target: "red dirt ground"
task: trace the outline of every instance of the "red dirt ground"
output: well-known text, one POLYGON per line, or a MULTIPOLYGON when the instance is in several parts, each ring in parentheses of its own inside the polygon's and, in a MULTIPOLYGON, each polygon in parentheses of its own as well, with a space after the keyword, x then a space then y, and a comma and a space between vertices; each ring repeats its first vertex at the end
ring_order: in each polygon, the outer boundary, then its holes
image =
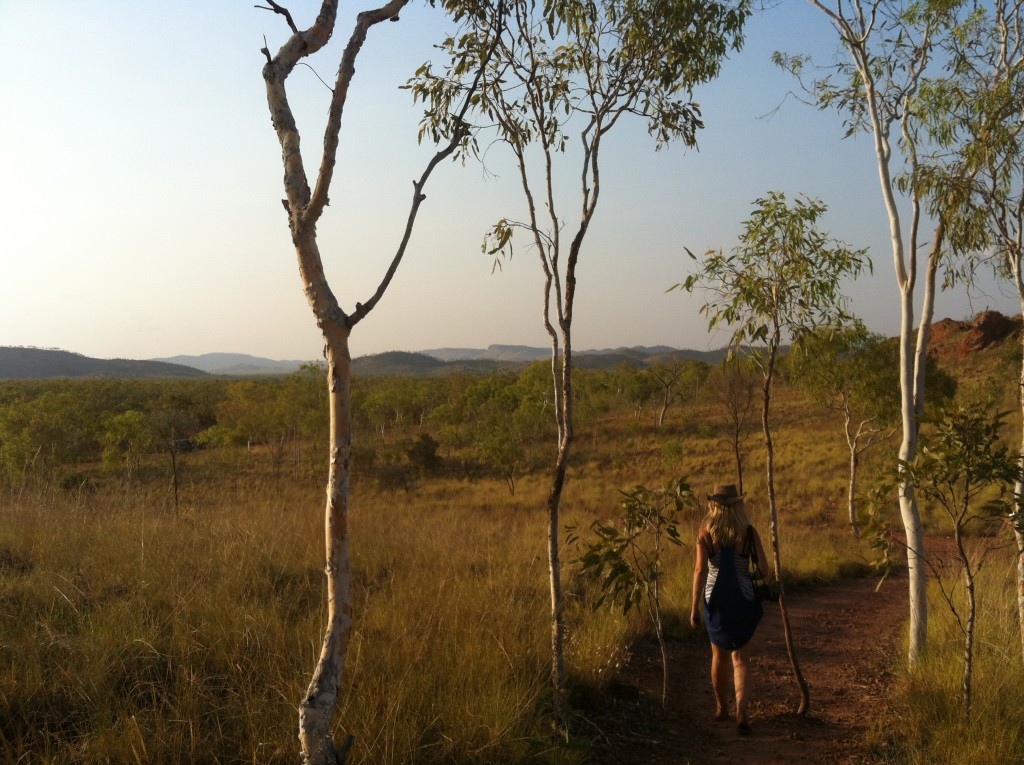
POLYGON ((770 604, 752 644, 751 736, 739 736, 733 722, 714 722, 714 699, 710 685, 710 648, 706 637, 669 643, 669 694, 667 707, 661 706, 661 663, 656 643, 649 640, 636 648, 612 703, 589 717, 601 734, 589 762, 598 765, 772 765, 776 763, 832 764, 865 762, 864 737, 872 716, 882 709, 892 657, 899 650, 900 626, 906 617, 906 577, 883 579, 850 579, 824 587, 787 593, 787 606, 802 671, 810 687, 811 710, 805 718, 794 715, 800 696, 786 653, 778 607, 770 604))

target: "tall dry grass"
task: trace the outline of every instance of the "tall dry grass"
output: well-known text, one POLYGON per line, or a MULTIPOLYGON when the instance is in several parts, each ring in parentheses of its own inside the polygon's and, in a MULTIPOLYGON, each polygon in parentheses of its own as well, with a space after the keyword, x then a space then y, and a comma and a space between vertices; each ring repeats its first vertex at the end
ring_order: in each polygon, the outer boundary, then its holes
MULTIPOLYGON (((296 753, 296 709, 318 652, 323 618, 319 491, 271 492, 259 488, 204 496, 177 515, 151 491, 92 497, 71 504, 59 496, 34 497, 5 507, 0 546, 4 606, 0 615, 4 662, 0 692, 0 758, 15 761, 26 756, 42 762, 292 762, 296 753)), ((571 762, 573 757, 553 748, 546 734, 545 566, 532 547, 542 537, 538 511, 510 505, 495 490, 494 504, 477 488, 476 502, 466 502, 460 487, 440 483, 413 495, 364 494, 357 499, 353 520, 356 621, 338 716, 338 733, 356 735, 355 762, 571 762)))
MULTIPOLYGON (((297 747, 297 708, 319 651, 324 616, 322 486, 304 470, 273 470, 255 454, 212 450, 186 457, 180 509, 175 512, 163 472, 153 469, 147 482, 121 486, 111 479, 5 495, 0 507, 0 761, 55 763, 293 763, 297 747)), ((336 736, 355 735, 354 763, 394 764, 579 763, 585 759, 586 723, 577 726, 582 738, 566 743, 550 738, 549 644, 545 501, 550 479, 542 470, 519 478, 514 497, 499 478, 420 477, 407 490, 384 490, 357 467, 351 521, 355 619, 335 728, 336 736)), ((656 488, 681 475, 689 478, 698 497, 736 472, 718 415, 699 403, 671 411, 666 427, 615 415, 581 423, 562 507, 562 522, 583 527, 618 513, 619 490, 642 484, 656 488)), ((846 463, 840 428, 784 387, 777 395, 776 444, 782 551, 788 585, 800 586, 866 570, 871 551, 852 541, 845 524, 846 463)), ((649 627, 638 616, 590 608, 591 592, 570 564, 577 551, 566 547, 567 663, 580 715, 622 673, 631 648, 649 627)), ((692 547, 702 510, 696 505, 681 518, 685 547, 667 550, 662 592, 670 639, 687 638, 692 547)), ((755 524, 767 530, 763 446, 756 432, 745 439, 747 507, 755 524)))
POLYGON ((991 558, 978 578, 978 629, 975 656, 972 712, 967 717, 962 703, 963 635, 934 585, 930 594, 929 651, 920 666, 907 673, 900 657, 894 657, 894 675, 898 678, 887 712, 879 718, 871 734, 873 762, 891 765, 923 765, 927 763, 970 763, 974 765, 1005 765, 1024 762, 1024 666, 1016 606, 1016 569, 1012 554, 1005 550, 996 558, 991 558))

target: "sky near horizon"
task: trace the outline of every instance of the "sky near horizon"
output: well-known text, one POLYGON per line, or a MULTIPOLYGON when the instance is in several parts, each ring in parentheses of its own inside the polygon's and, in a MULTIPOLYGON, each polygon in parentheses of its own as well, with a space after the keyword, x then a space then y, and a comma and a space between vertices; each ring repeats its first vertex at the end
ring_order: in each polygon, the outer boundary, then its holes
MULTIPOLYGON (((0 147, 3 199, 0 209, 0 345, 59 348, 101 358, 152 358, 216 352, 244 353, 278 359, 315 359, 321 355, 322 338, 301 289, 284 211, 280 150, 270 123, 261 73, 264 36, 274 51, 288 36, 283 18, 242 1, 132 2, 128 0, 0 0, 0 147)), ((801 0, 785 0, 749 22, 745 47, 727 62, 720 78, 697 91, 706 126, 697 152, 676 146, 657 153, 642 124, 624 124, 605 146, 600 205, 580 257, 573 339, 575 349, 664 345, 702 350, 723 346, 726 335, 709 335, 699 296, 669 290, 693 269, 683 249, 731 248, 756 199, 773 190, 819 198, 830 208, 820 227, 853 247, 869 247, 875 273, 846 286, 854 310, 875 332, 898 334, 898 297, 872 148, 867 135, 845 140, 839 119, 786 97, 794 82, 769 62, 773 50, 814 53, 821 62, 836 57, 832 32, 823 16, 801 0)), ((485 230, 502 216, 521 217, 522 203, 510 159, 497 144, 487 151, 486 165, 448 163, 434 171, 405 260, 380 305, 352 331, 352 355, 446 347, 485 347, 491 343, 547 346, 542 324, 542 275, 536 254, 520 250, 499 272, 479 247, 485 230)), ((400 86, 433 51, 445 27, 440 12, 418 1, 404 11, 400 22, 375 26, 362 50, 345 114, 331 202, 319 226, 321 252, 332 288, 346 310, 372 295, 400 240, 413 187, 431 153, 415 141, 420 113, 400 86)), ((299 67, 288 82, 308 166, 316 167, 329 93, 311 70, 299 67)), ((1017 314, 1019 306, 1006 287, 985 281, 969 295, 963 288, 939 296, 935 317, 964 319, 987 307, 1017 314)), ((353 7, 345 4, 331 45, 311 62, 322 78, 333 80, 340 48, 351 32, 353 7)), ((295 0, 287 4, 300 28, 312 23, 318 2, 295 0)), ((560 180, 572 194, 579 175, 571 169, 560 180)), ((570 227, 578 205, 564 205, 570 227)))

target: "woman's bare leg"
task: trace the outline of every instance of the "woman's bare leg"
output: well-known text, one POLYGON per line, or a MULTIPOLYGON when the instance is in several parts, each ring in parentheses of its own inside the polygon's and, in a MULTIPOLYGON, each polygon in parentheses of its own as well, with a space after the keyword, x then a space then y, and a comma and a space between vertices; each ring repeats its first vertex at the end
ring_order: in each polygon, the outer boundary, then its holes
POLYGON ((748 645, 740 649, 732 652, 733 678, 736 695, 736 716, 738 724, 748 722, 748 683, 749 657, 750 649, 748 645))
POLYGON ((712 644, 712 664, 711 669, 712 683, 716 704, 716 719, 724 719, 728 718, 729 681, 728 677, 729 669, 729 655, 735 653, 712 644))

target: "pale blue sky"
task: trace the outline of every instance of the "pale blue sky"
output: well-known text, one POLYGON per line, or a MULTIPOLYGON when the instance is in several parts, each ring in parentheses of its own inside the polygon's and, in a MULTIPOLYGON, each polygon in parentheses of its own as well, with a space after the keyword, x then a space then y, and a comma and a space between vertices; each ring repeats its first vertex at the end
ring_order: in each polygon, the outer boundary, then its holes
MULTIPOLYGON (((280 153, 269 120, 261 76, 263 35, 275 49, 287 36, 283 20, 246 2, 182 0, 174 3, 134 0, 0 0, 0 162, 3 196, 0 212, 0 344, 57 347, 97 357, 147 358, 221 351, 297 359, 318 358, 322 342, 299 282, 283 210, 280 153)), ((671 149, 656 154, 641 125, 628 126, 605 148, 601 203, 579 266, 574 342, 577 349, 659 344, 702 349, 723 345, 724 337, 708 337, 697 297, 665 290, 683 279, 691 265, 682 248, 731 247, 754 199, 771 189, 820 197, 831 209, 822 226, 853 246, 870 246, 876 275, 848 287, 856 309, 877 332, 897 333, 897 294, 871 146, 866 137, 843 141, 838 119, 790 100, 768 119, 793 84, 768 61, 774 49, 833 57, 834 44, 824 17, 799 0, 783 0, 778 8, 751 21, 746 47, 727 64, 722 77, 697 93, 706 121, 699 152, 671 149)), ((406 261, 383 301, 353 332, 353 354, 447 346, 482 347, 492 343, 547 345, 541 324, 541 272, 534 254, 522 251, 498 274, 479 247, 484 232, 497 218, 522 214, 516 178, 500 146, 488 154, 489 179, 476 164, 443 166, 433 176, 406 261)), ((361 55, 346 115, 331 204, 318 230, 332 288, 347 308, 371 295, 401 235, 413 186, 430 152, 416 145, 418 113, 399 86, 432 51, 444 25, 439 12, 415 1, 398 22, 373 29, 361 55)), ((309 70, 298 69, 291 85, 309 164, 319 148, 328 93, 309 70)), ((936 316, 964 318, 989 306, 1016 313, 1015 302, 993 287, 969 300, 962 292, 941 297, 936 316)), ((350 32, 352 5, 346 4, 332 46, 313 62, 324 79, 333 79, 339 49, 350 32)), ((309 25, 318 4, 312 0, 288 3, 299 25, 309 25)), ((561 180, 575 192, 576 171, 561 180)))

